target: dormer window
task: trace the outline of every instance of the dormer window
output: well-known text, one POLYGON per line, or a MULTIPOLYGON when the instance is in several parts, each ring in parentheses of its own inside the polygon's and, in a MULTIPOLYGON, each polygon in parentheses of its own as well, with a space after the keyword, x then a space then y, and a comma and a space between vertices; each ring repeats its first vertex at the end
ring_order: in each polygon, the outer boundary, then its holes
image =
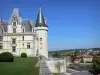
POLYGON ((15 22, 15 17, 13 19, 15 22))
POLYGON ((16 22, 13 22, 13 26, 16 26, 16 22))
POLYGON ((14 14, 13 19, 14 22, 16 20, 16 16, 14 14))

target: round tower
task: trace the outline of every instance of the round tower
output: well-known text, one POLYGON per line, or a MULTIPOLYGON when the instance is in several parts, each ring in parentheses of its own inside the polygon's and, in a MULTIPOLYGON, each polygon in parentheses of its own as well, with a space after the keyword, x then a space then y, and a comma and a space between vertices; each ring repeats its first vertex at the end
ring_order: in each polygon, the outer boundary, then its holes
POLYGON ((46 57, 47 59, 48 57, 48 27, 46 23, 46 20, 45 20, 41 10, 41 8, 40 8, 37 18, 35 28, 35 32, 37 36, 37 50, 36 48, 37 52, 36 50, 37 54, 35 55, 41 55, 46 57))

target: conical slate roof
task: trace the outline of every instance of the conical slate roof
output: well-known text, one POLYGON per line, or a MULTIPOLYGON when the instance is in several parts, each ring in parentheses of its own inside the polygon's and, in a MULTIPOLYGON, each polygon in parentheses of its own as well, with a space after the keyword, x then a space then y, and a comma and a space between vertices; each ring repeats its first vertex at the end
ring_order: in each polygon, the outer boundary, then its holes
POLYGON ((39 26, 47 27, 47 25, 46 25, 44 17, 42 13, 41 8, 40 8, 37 18, 35 27, 41 27, 39 26))

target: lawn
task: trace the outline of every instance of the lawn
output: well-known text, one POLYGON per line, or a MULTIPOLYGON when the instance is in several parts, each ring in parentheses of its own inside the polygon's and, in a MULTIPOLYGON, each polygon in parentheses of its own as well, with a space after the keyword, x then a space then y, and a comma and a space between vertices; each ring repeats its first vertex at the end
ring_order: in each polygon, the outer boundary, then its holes
POLYGON ((39 68, 35 67, 36 61, 37 63, 37 58, 35 57, 22 58, 20 57, 15 57, 14 60, 14 62, 0 62, 0 75, 39 75, 39 68))

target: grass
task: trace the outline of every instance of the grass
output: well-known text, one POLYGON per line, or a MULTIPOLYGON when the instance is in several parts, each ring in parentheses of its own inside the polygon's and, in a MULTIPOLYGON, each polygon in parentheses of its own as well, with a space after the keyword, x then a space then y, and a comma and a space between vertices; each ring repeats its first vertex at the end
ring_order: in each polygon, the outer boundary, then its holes
POLYGON ((37 63, 37 58, 35 57, 22 58, 20 57, 15 57, 14 60, 14 62, 0 62, 0 75, 39 75, 39 68, 37 67, 35 67, 36 61, 37 63))

